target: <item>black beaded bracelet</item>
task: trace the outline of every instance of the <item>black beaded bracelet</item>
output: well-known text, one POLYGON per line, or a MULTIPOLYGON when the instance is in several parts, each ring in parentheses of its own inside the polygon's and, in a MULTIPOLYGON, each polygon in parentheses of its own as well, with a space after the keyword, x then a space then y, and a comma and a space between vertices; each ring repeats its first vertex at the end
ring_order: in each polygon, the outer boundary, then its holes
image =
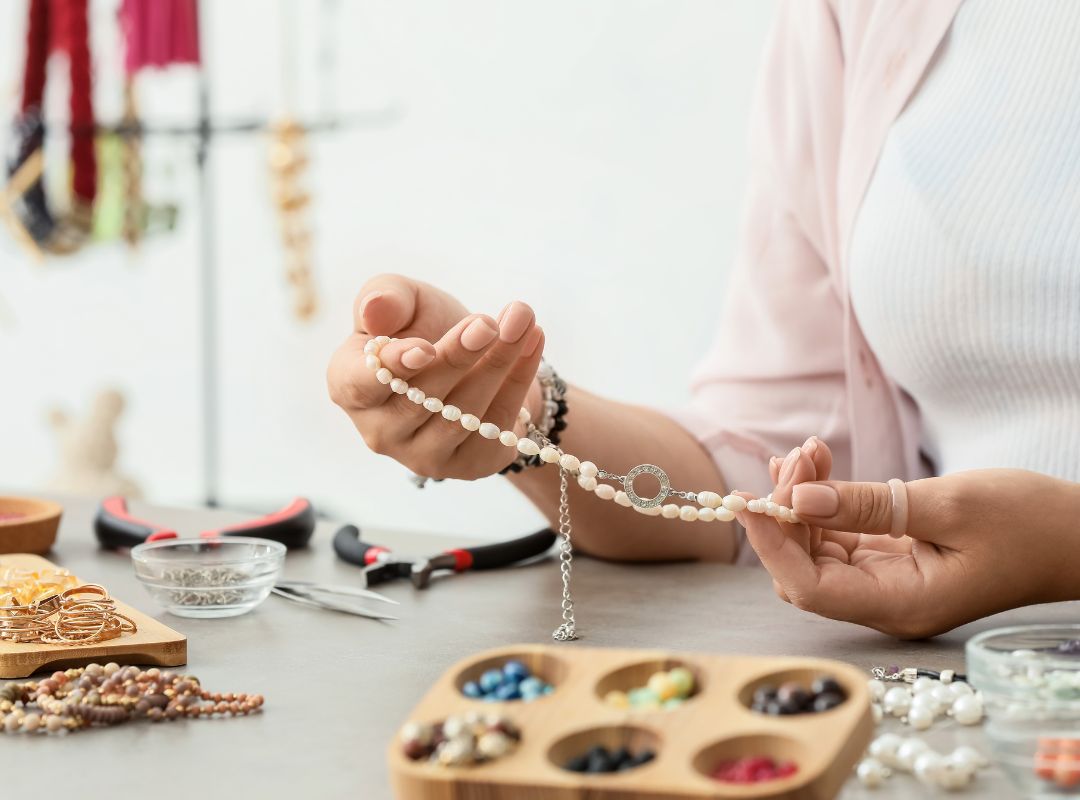
MULTIPOLYGON (((567 385, 547 362, 543 360, 537 374, 544 397, 543 412, 538 424, 528 423, 528 435, 545 439, 553 445, 559 446, 561 438, 561 433, 567 426, 566 417, 568 406, 566 401, 567 385)), ((510 473, 519 473, 528 468, 542 466, 544 462, 536 455, 527 456, 521 453, 515 460, 499 471, 500 476, 510 473)))

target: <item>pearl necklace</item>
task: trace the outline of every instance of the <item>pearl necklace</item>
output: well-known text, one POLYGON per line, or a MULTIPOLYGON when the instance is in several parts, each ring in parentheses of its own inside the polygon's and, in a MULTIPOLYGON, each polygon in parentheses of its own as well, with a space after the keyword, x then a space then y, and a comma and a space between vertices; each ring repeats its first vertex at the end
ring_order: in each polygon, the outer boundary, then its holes
POLYGON ((639 464, 623 475, 604 470, 591 461, 582 460, 554 445, 531 422, 531 413, 523 406, 517 418, 527 433, 520 437, 512 430, 499 427, 421 390, 394 374, 383 365, 379 356, 383 347, 395 339, 379 335, 368 341, 364 349, 366 365, 380 382, 418 406, 489 440, 496 441, 527 456, 538 456, 542 463, 557 465, 561 476, 560 533, 563 538, 560 557, 563 580, 563 625, 552 635, 559 641, 576 638, 569 580, 572 551, 570 540, 571 529, 566 488, 568 475, 574 477, 581 488, 603 499, 646 515, 691 522, 732 521, 741 510, 762 514, 793 524, 801 522, 792 509, 772 501, 771 496, 747 500, 734 493, 723 495, 713 491, 683 491, 672 488, 668 474, 655 464, 639 464), (644 474, 652 475, 659 481, 660 489, 653 497, 643 497, 633 489, 636 478, 644 474), (688 504, 664 503, 671 496, 685 499, 688 504), (618 481, 623 488, 618 489, 604 480, 618 481))

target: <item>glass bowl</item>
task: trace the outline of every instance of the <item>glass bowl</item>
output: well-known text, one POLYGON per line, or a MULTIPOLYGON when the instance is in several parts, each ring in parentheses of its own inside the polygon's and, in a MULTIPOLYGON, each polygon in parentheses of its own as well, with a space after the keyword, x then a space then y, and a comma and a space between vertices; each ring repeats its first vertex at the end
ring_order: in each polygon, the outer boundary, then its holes
POLYGON ((1029 798, 1080 797, 1080 625, 1059 625, 1009 627, 987 631, 972 638, 966 645, 968 680, 982 694, 987 719, 985 730, 997 759, 1011 779, 1029 798))
POLYGON ((286 551, 285 545, 266 539, 230 536, 218 538, 184 538, 149 542, 138 545, 130 551, 136 575, 154 600, 168 612, 178 616, 196 618, 213 618, 235 616, 249 612, 265 600, 282 572, 286 551))

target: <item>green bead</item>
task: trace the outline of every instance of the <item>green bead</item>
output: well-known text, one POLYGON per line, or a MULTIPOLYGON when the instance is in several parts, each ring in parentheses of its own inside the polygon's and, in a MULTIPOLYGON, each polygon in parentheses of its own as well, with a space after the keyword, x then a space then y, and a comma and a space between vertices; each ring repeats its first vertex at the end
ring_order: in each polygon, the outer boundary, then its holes
POLYGON ((663 703, 663 708, 666 710, 672 710, 680 707, 685 701, 681 698, 676 697, 668 700, 663 703))
POLYGON ((675 686, 677 696, 681 698, 686 698, 693 692, 695 684, 693 673, 688 669, 684 667, 676 667, 669 671, 668 677, 675 686))
POLYGON ((640 688, 631 692, 630 697, 631 705, 635 707, 660 707, 660 698, 655 692, 647 688, 640 688))

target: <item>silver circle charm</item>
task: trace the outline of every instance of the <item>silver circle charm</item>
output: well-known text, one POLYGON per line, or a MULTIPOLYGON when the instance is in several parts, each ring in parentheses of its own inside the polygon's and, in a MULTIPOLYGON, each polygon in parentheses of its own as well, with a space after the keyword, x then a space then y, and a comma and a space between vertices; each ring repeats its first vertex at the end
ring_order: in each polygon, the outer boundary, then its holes
POLYGON ((650 464, 643 464, 635 467, 628 472, 623 481, 624 490, 633 505, 640 508, 653 508, 661 505, 668 496, 671 490, 669 476, 660 467, 650 464), (644 473, 655 476, 660 481, 660 492, 652 498, 643 498, 636 493, 633 488, 635 478, 644 473))

